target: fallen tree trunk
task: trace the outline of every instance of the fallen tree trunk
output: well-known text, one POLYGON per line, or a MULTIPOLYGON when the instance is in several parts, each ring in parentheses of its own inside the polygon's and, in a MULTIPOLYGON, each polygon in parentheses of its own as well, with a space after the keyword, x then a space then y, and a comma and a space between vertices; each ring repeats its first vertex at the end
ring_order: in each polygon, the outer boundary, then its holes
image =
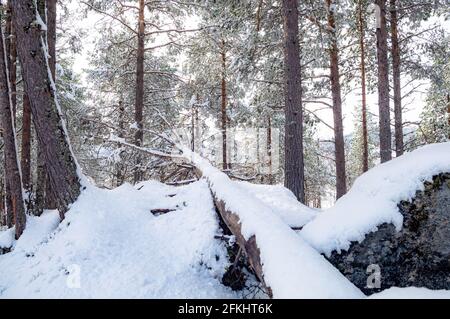
POLYGON ((223 220, 226 224, 236 239, 238 244, 245 253, 252 268, 255 274, 262 284, 266 292, 271 299, 273 295, 271 288, 267 286, 264 280, 264 276, 263 269, 260 256, 260 251, 257 245, 256 236, 252 235, 247 241, 242 233, 240 219, 238 215, 227 209, 224 201, 219 199, 212 191, 213 198, 215 205, 223 220))
POLYGON ((250 237, 251 238, 246 239, 241 230, 241 222, 238 214, 227 208, 225 201, 220 198, 212 188, 213 181, 201 169, 200 165, 196 165, 192 158, 193 153, 191 155, 191 161, 195 166, 194 172, 198 178, 205 177, 210 189, 215 206, 223 221, 231 232, 235 237, 238 244, 247 257, 248 261, 256 276, 261 283, 265 291, 271 299, 273 295, 272 289, 267 285, 264 279, 263 267, 261 262, 260 251, 258 247, 255 234, 250 237))
POLYGON ((197 176, 201 176, 207 181, 219 214, 222 220, 236 238, 236 242, 247 257, 248 262, 261 282, 265 291, 270 298, 359 298, 364 295, 321 255, 308 244, 274 213, 272 209, 243 189, 238 187, 225 173, 212 166, 210 162, 186 147, 172 143, 179 152, 171 154, 133 145, 114 137, 113 141, 154 156, 170 158, 178 163, 186 162, 192 165, 197 176))

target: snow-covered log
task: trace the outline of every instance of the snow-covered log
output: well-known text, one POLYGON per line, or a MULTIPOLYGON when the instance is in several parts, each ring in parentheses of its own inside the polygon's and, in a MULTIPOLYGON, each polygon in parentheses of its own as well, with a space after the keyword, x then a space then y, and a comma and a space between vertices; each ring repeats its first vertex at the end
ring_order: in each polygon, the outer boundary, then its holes
POLYGON ((263 285, 266 292, 271 298, 273 295, 271 288, 267 286, 264 280, 263 266, 262 265, 260 255, 260 251, 257 244, 255 235, 252 235, 250 238, 246 239, 242 233, 241 225, 239 215, 228 209, 224 200, 220 199, 214 192, 213 197, 215 205, 222 218, 234 236, 235 236, 238 243, 241 248, 245 252, 249 262, 256 275, 263 285))
POLYGON ((230 179, 227 175, 211 165, 208 161, 197 154, 184 147, 179 147, 185 158, 189 160, 207 181, 218 209, 225 222, 235 236, 240 246, 246 253, 250 263, 258 277, 264 285, 267 293, 272 297, 279 298, 360 298, 363 294, 321 255, 311 247, 282 220, 272 209, 241 186, 230 179))
MULTIPOLYGON (((203 176, 207 181, 220 214, 246 254, 256 274, 263 284, 269 296, 276 298, 360 298, 365 295, 304 240, 266 204, 255 196, 244 187, 233 181, 224 173, 210 164, 210 162, 188 148, 180 145, 173 145, 180 151, 172 156, 178 161, 184 161, 193 165, 199 175, 203 176)), ((169 157, 172 155, 154 150, 129 144, 120 139, 114 138, 115 142, 125 145, 154 156, 169 157)))

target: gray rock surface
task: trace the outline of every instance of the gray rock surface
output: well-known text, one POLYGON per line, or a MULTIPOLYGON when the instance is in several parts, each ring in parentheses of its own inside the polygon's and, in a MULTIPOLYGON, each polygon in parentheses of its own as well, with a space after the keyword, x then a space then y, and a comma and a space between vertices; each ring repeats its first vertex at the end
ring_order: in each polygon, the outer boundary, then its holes
POLYGON ((381 224, 376 231, 367 235, 361 243, 353 243, 349 250, 341 253, 334 252, 329 259, 343 274, 366 294, 371 294, 393 286, 402 287, 414 286, 435 289, 450 289, 450 173, 443 173, 433 177, 432 182, 424 182, 425 190, 416 192, 415 198, 411 201, 403 201, 398 204, 399 209, 404 217, 403 229, 398 233, 392 224, 381 224), (381 278, 379 287, 367 288, 368 279, 373 284, 373 271, 379 267, 381 278))

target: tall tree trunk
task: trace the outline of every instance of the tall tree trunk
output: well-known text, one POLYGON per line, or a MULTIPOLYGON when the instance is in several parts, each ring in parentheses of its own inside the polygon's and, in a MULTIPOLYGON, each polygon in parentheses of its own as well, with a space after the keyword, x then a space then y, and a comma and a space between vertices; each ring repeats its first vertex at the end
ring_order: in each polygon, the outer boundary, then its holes
POLYGON ((42 31, 39 25, 35 23, 36 19, 36 9, 30 1, 22 0, 15 0, 12 5, 13 11, 13 24, 17 34, 17 47, 23 72, 25 88, 30 100, 33 121, 36 131, 39 144, 45 146, 42 150, 45 161, 46 170, 50 177, 50 182, 61 218, 63 218, 68 208, 79 196, 81 187, 77 164, 69 144, 66 129, 56 102, 54 81, 48 71, 47 60, 42 45, 42 31))
POLYGON ((49 66, 54 80, 56 77, 56 8, 57 0, 46 0, 47 16, 47 40, 48 44, 49 62, 49 66))
POLYGON ((325 0, 327 12, 328 27, 330 38, 330 45, 329 49, 330 61, 330 71, 331 89, 333 105, 334 131, 335 139, 336 180, 336 198, 338 199, 346 193, 346 183, 345 160, 345 150, 343 130, 341 91, 339 69, 339 52, 337 44, 336 26, 335 22, 334 7, 336 5, 333 0, 325 0))
POLYGON ((267 135, 267 150, 268 164, 267 162, 268 168, 268 184, 273 184, 273 174, 272 155, 272 137, 271 118, 269 114, 268 118, 267 135))
POLYGON ((191 105, 191 151, 195 152, 195 136, 196 138, 195 131, 195 121, 196 105, 197 101, 191 105))
POLYGON ((377 6, 377 28, 376 32, 377 42, 377 53, 378 75, 378 97, 379 113, 380 147, 380 158, 382 163, 391 160, 392 156, 391 154, 392 150, 390 119, 389 96, 389 77, 388 73, 389 69, 388 65, 387 44, 386 13, 386 0, 376 0, 375 3, 377 6))
POLYGON ((396 156, 402 156, 404 147, 403 136, 402 109, 401 100, 402 100, 401 93, 400 56, 400 49, 398 35, 398 21, 396 4, 396 0, 390 0, 390 6, 391 18, 390 22, 391 30, 391 50, 392 60, 393 74, 394 96, 394 107, 395 129, 395 138, 396 156))
POLYGON ((222 142, 222 156, 223 168, 224 170, 228 169, 227 150, 227 114, 226 110, 227 102, 227 97, 226 74, 226 59, 225 42, 222 38, 221 49, 221 62, 222 66, 221 85, 221 120, 222 142))
POLYGON ((28 97, 25 93, 23 96, 23 104, 22 127, 21 161, 22 179, 23 186, 26 191, 30 191, 31 165, 31 129, 31 113, 30 102, 28 97))
POLYGON ((0 180, 0 226, 4 226, 7 225, 6 218, 5 199, 5 179, 3 175, 2 178, 0 180))
MULTIPOLYGON (((199 118, 199 107, 198 105, 195 109, 195 136, 194 134, 195 140, 195 148, 198 153, 201 154, 201 148, 202 144, 200 136, 201 136, 201 124, 199 118)), ((196 97, 197 104, 200 104, 200 98, 198 93, 197 92, 196 97)))
POLYGON ((362 144, 363 144, 362 159, 362 169, 365 173, 368 169, 368 140, 367 117, 367 113, 366 90, 366 81, 365 58, 365 21, 363 11, 364 9, 363 4, 363 0, 359 0, 358 7, 358 19, 359 35, 360 57, 361 86, 362 106, 362 135, 363 139, 362 144))
MULTIPOLYGON (((142 146, 143 140, 143 113, 144 91, 144 58, 145 52, 144 48, 145 32, 145 25, 144 18, 145 4, 145 0, 139 0, 138 36, 137 56, 136 73, 136 84, 135 107, 135 121, 137 128, 135 135, 135 145, 142 146)), ((142 180, 142 168, 140 167, 142 164, 142 158, 138 153, 136 160, 136 165, 134 175, 134 182, 136 183, 142 180)))
POLYGON ((16 65, 17 55, 15 35, 14 29, 12 25, 11 12, 11 0, 9 0, 7 5, 6 20, 5 28, 6 36, 5 42, 7 55, 7 59, 9 80, 9 86, 11 94, 11 99, 14 123, 16 123, 17 106, 16 85, 16 71, 17 67, 16 65))
MULTIPOLYGON (((119 129, 118 133, 118 137, 120 138, 124 138, 125 136, 125 108, 123 104, 123 100, 121 99, 120 98, 118 105, 118 129, 119 129)), ((125 175, 124 168, 122 162, 120 162, 116 164, 116 187, 117 187, 123 184, 125 180, 125 175)))
MULTIPOLYGON (((56 8, 56 0, 39 0, 45 3, 44 8, 46 8, 46 19, 47 29, 46 34, 48 46, 49 60, 49 67, 54 81, 56 84, 56 8)), ((52 189, 49 175, 46 169, 45 174, 45 208, 50 209, 54 209, 57 207, 55 197, 52 189)))
POLYGON ((46 202, 45 197, 47 178, 48 175, 46 174, 45 163, 44 148, 40 146, 38 140, 37 159, 37 169, 36 176, 37 174, 36 182, 35 201, 33 207, 33 214, 37 216, 41 215, 45 207, 46 202))
MULTIPOLYGON (((49 174, 47 172, 45 165, 45 161, 43 149, 45 146, 40 145, 38 140, 37 172, 36 193, 36 201, 32 211, 35 215, 40 216, 45 208, 50 209, 56 209, 56 204, 52 192, 49 174)), ((45 32, 45 39, 48 45, 48 59, 49 67, 54 81, 56 84, 56 76, 55 72, 56 68, 56 52, 55 48, 56 32, 56 3, 51 3, 52 0, 37 0, 38 11, 42 19, 47 24, 47 29, 45 32)))
POLYGON ((298 5, 297 0, 282 0, 282 7, 284 34, 284 79, 285 113, 285 186, 292 191, 299 201, 304 203, 305 194, 304 191, 304 173, 303 150, 303 119, 301 78, 300 53, 298 33, 298 5))
MULTIPOLYGON (((8 186, 11 198, 11 206, 6 209, 12 213, 15 226, 15 238, 19 238, 25 229, 26 221, 24 201, 22 196, 23 190, 19 165, 18 160, 16 140, 14 124, 12 113, 12 104, 10 98, 10 93, 8 79, 8 72, 6 52, 3 43, 3 33, 0 25, 0 32, 1 36, 0 43, 0 104, 1 108, 5 159, 5 176, 8 186)), ((11 225, 12 221, 6 222, 11 225)), ((11 214, 7 217, 11 218, 11 214)))

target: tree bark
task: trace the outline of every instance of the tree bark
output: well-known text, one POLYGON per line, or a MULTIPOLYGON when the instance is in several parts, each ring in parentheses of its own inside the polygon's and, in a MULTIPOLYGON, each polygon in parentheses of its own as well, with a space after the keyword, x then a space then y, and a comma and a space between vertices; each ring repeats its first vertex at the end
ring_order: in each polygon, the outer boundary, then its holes
POLYGON ((254 271, 257 277, 263 285, 264 289, 271 299, 273 295, 271 288, 266 285, 264 278, 263 268, 261 259, 260 254, 260 249, 258 248, 256 236, 252 235, 247 241, 241 231, 242 223, 238 215, 234 212, 228 209, 225 202, 219 199, 216 194, 212 192, 214 202, 217 209, 220 215, 231 232, 236 237, 236 241, 243 250, 247 256, 249 263, 254 271))
POLYGON ((400 49, 398 35, 398 21, 396 4, 396 0, 390 0, 390 6, 391 18, 390 22, 391 30, 391 50, 392 60, 393 74, 394 96, 394 108, 395 130, 395 138, 396 156, 402 156, 404 147, 403 136, 402 109, 401 100, 402 100, 401 93, 400 54, 400 49))
POLYGON ((47 16, 47 38, 48 46, 49 60, 49 64, 53 79, 55 80, 56 76, 56 8, 57 0, 46 0, 47 16))
POLYGON ((391 139, 390 117, 389 98, 389 85, 387 45, 386 13, 386 0, 376 0, 377 10, 378 15, 376 35, 377 41, 377 53, 378 75, 378 97, 379 113, 380 147, 380 158, 382 163, 391 160, 392 156, 391 154, 392 150, 391 139))
MULTIPOLYGON (((145 50, 144 46, 145 34, 145 23, 144 18, 145 4, 145 0, 139 0, 138 34, 136 74, 136 84, 135 107, 135 122, 137 126, 137 129, 135 133, 135 146, 142 146, 143 140, 143 113, 144 91, 144 60, 145 50)), ((142 180, 142 168, 140 167, 142 164, 142 157, 138 154, 136 158, 136 165, 134 175, 134 182, 137 183, 142 180)))
POLYGON ((336 5, 333 0, 326 0, 325 2, 327 11, 328 29, 329 30, 330 42, 329 52, 330 58, 330 77, 333 106, 334 129, 335 141, 336 178, 336 198, 338 199, 346 193, 346 183, 345 160, 345 150, 343 129, 342 112, 341 87, 339 80, 340 77, 339 72, 339 52, 337 44, 336 26, 335 22, 334 7, 336 5))
POLYGON ((47 177, 45 166, 44 148, 39 146, 39 142, 38 140, 37 161, 37 173, 35 198, 35 202, 33 206, 33 214, 37 216, 41 215, 44 209, 45 205, 45 193, 46 189, 47 177))
POLYGON ((31 113, 30 102, 28 97, 25 93, 23 96, 23 103, 22 126, 22 130, 21 153, 21 160, 22 180, 23 186, 26 191, 30 191, 31 183, 30 185, 31 171, 31 117, 31 113))
POLYGON ((35 23, 36 19, 36 9, 33 4, 25 0, 15 0, 12 7, 13 11, 13 24, 17 34, 17 47, 23 72, 25 88, 30 100, 33 121, 36 131, 39 144, 43 147, 42 152, 45 159, 46 170, 50 177, 50 184, 62 219, 69 206, 79 197, 81 185, 76 162, 69 143, 65 126, 56 102, 54 82, 48 71, 47 59, 44 53, 42 31, 39 25, 35 23))
POLYGON ((6 219, 5 200, 5 180, 3 175, 2 178, 0 180, 0 226, 3 226, 7 225, 6 219))
POLYGON ((226 59, 225 42, 222 38, 221 49, 221 62, 222 66, 221 85, 221 120, 222 142, 222 164, 224 170, 228 169, 227 148, 227 114, 226 110, 227 102, 227 97, 226 74, 226 59))
MULTIPOLYGON (((118 137, 120 138, 124 138, 125 136, 125 107, 124 107, 122 99, 120 99, 118 105, 118 129, 119 129, 118 133, 118 137)), ((125 174, 124 167, 122 163, 123 162, 120 162, 116 164, 116 187, 117 187, 123 184, 125 180, 125 174)))
POLYGON ((359 0, 358 7, 358 19, 359 35, 360 57, 361 86, 362 106, 362 135, 363 139, 362 144, 363 144, 362 159, 362 171, 365 172, 368 170, 368 140, 367 117, 367 113, 366 90, 366 81, 365 58, 365 45, 364 41, 365 35, 365 21, 363 13, 363 0, 359 0))
POLYGON ((11 198, 10 206, 5 208, 13 214, 7 214, 8 219, 7 224, 10 225, 15 224, 15 236, 17 240, 22 234, 26 224, 25 208, 22 195, 23 191, 19 164, 18 161, 14 122, 12 114, 12 102, 10 99, 10 92, 8 80, 8 71, 6 53, 3 43, 3 33, 0 25, 1 42, 0 40, 0 101, 2 120, 5 161, 5 177, 8 186, 7 190, 11 198), (10 220, 12 216, 14 221, 10 220))
MULTIPOLYGON (((44 10, 46 7, 46 19, 47 29, 46 34, 48 46, 49 60, 49 67, 54 81, 56 84, 56 8, 56 0, 40 0, 45 3, 44 10)), ((50 209, 54 209, 57 207, 51 184, 49 175, 46 169, 45 174, 45 208, 50 209)))
POLYGON ((299 201, 304 203, 304 174, 303 151, 303 122, 302 99, 300 56, 298 33, 298 5, 297 0, 282 0, 282 7, 284 34, 284 84, 285 108, 285 187, 292 191, 299 201))
POLYGON ((6 16, 5 30, 6 36, 5 42, 6 48, 8 69, 10 94, 11 94, 11 101, 12 107, 14 124, 16 122, 17 106, 16 74, 17 66, 16 67, 17 56, 16 43, 14 29, 12 25, 11 12, 11 0, 9 0, 7 5, 6 16))
POLYGON ((269 114, 268 118, 267 127, 267 141, 266 139, 267 146, 267 150, 268 164, 267 162, 268 168, 268 184, 273 184, 273 174, 272 155, 272 137, 271 118, 269 114))

